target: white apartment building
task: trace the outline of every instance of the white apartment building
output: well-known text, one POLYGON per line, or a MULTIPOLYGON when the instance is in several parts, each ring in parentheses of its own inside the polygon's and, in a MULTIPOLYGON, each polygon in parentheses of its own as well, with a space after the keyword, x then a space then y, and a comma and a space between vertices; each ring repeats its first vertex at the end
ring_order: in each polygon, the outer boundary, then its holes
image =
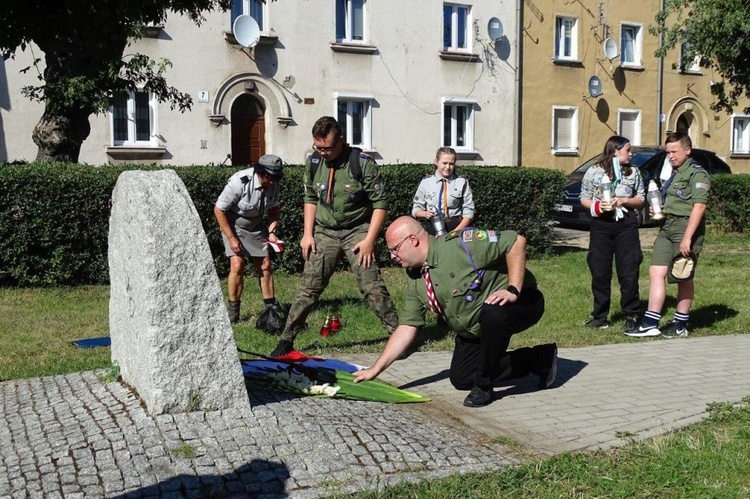
MULTIPOLYGON (((91 133, 82 148, 79 161, 93 165, 134 162, 170 165, 246 164, 269 152, 281 156, 287 163, 300 164, 311 147, 311 128, 316 119, 327 114, 337 117, 346 130, 348 142, 367 151, 382 164, 432 161, 436 148, 446 145, 456 148, 461 164, 513 165, 518 146, 517 135, 517 2, 444 2, 433 0, 283 0, 279 1, 235 0, 231 11, 210 13, 199 28, 187 18, 172 13, 164 26, 148 28, 148 36, 127 47, 126 53, 144 53, 155 59, 166 58, 174 65, 166 74, 168 83, 193 96, 192 110, 182 113, 156 101, 147 91, 122 96, 108 113, 90 117, 91 133), (240 14, 252 15, 262 32, 258 43, 250 49, 239 45, 232 33, 232 21, 240 14), (492 24, 494 39, 487 32, 492 24)), ((33 160, 38 150, 32 140, 32 131, 44 108, 20 95, 22 86, 39 84, 33 71, 21 73, 40 52, 17 52, 15 59, 0 62, 0 160, 33 160)))

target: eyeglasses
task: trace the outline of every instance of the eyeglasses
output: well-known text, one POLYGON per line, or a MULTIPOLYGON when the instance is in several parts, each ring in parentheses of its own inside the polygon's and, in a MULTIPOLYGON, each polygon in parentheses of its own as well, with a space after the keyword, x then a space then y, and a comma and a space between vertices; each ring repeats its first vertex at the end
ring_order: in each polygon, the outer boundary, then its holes
POLYGON ((391 256, 395 256, 398 252, 403 243, 411 237, 411 235, 408 235, 403 239, 395 246, 392 248, 388 248, 389 253, 391 256))
POLYGON ((332 145, 328 147, 318 147, 314 143, 312 147, 315 151, 323 153, 331 153, 337 147, 338 143, 342 136, 340 135, 334 140, 333 145, 332 145))

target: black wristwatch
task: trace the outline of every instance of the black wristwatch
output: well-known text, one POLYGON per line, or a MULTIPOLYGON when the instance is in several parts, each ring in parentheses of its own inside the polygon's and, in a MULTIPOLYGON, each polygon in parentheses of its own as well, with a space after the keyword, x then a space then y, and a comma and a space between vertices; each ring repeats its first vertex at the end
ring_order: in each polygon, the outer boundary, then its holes
POLYGON ((519 298, 520 296, 520 292, 516 287, 511 285, 506 288, 506 292, 507 291, 516 296, 516 298, 519 298))

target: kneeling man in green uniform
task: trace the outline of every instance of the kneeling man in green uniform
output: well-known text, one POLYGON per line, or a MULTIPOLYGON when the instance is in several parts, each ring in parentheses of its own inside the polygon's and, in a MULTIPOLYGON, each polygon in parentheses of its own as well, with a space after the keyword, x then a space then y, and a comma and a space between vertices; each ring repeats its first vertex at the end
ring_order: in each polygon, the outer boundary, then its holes
POLYGON ((484 230, 469 228, 438 238, 429 235, 418 221, 410 217, 400 217, 387 229, 386 238, 391 258, 407 270, 409 278, 403 310, 399 313, 399 324, 373 367, 355 372, 355 381, 372 380, 404 354, 425 322, 425 313, 428 309, 443 317, 456 334, 455 347, 450 368, 450 381, 457 390, 471 390, 464 402, 465 407, 480 407, 491 403, 494 397, 493 388, 506 380, 534 374, 540 377, 539 388, 548 388, 555 380, 557 368, 557 347, 555 343, 508 351, 511 336, 536 324, 544 313, 544 297, 537 287, 535 277, 526 267, 526 239, 515 232, 484 230))

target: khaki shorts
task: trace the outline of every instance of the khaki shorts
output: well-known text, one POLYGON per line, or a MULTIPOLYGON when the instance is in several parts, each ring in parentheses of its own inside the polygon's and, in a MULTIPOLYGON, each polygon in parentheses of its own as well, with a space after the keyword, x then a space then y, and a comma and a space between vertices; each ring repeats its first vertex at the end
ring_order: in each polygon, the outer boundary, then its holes
MULTIPOLYGON (((676 255, 680 253, 680 244, 688 224, 688 217, 668 217, 663 224, 654 243, 651 265, 658 266, 668 266, 670 262, 676 255)), ((701 251, 705 233, 705 225, 702 221, 692 238, 691 247, 692 251, 698 256, 701 251)))

